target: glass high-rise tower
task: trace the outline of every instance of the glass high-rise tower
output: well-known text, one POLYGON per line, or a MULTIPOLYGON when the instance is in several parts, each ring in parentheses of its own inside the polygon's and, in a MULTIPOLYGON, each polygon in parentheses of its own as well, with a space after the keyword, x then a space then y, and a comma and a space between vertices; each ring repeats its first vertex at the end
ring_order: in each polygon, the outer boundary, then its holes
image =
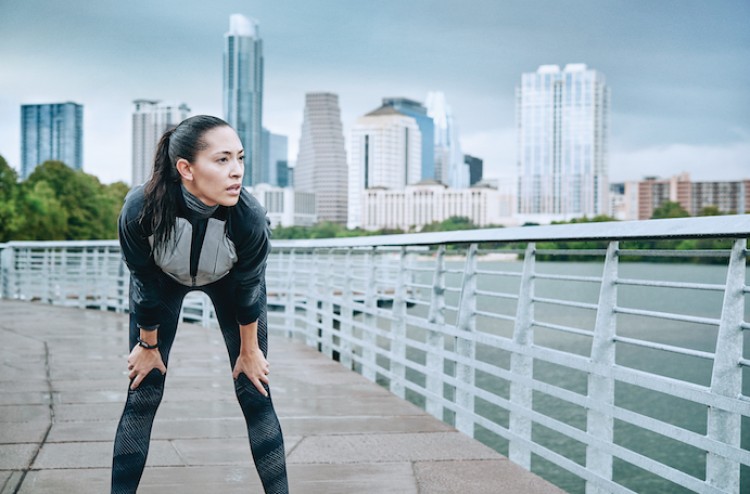
POLYGON ((433 120, 428 114, 427 108, 419 102, 405 98, 383 98, 383 105, 392 107, 401 113, 413 117, 416 121, 420 129, 422 140, 422 167, 421 176, 422 180, 436 179, 435 162, 434 156, 435 152, 435 128, 433 120))
POLYGON ((434 139, 434 178, 447 186, 454 188, 466 188, 470 186, 469 167, 464 161, 464 156, 460 145, 458 127, 450 106, 447 103, 444 93, 437 91, 432 91, 427 93, 426 105, 428 115, 433 119, 435 132, 434 139))
POLYGON ((603 74, 589 68, 584 64, 569 64, 562 70, 556 65, 543 65, 536 72, 523 74, 521 84, 517 89, 518 171, 518 215, 542 215, 541 221, 570 219, 575 217, 600 215, 608 213, 608 131, 609 93, 603 74))
POLYGON ((72 102, 65 103, 21 105, 21 178, 26 179, 38 165, 48 160, 58 160, 72 168, 78 170, 82 169, 83 159, 83 106, 72 102))
POLYGON ((258 22, 239 14, 232 14, 230 18, 230 29, 225 35, 225 41, 223 71, 223 104, 225 119, 237 131, 245 150, 245 171, 242 185, 252 185, 262 182, 262 164, 263 160, 262 143, 263 52, 258 22))

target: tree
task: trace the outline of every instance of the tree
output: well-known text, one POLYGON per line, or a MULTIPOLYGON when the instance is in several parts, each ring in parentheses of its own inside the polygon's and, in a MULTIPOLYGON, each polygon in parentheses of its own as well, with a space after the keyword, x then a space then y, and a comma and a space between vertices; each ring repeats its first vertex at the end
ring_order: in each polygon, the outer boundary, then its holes
POLYGON ((5 242, 11 240, 19 224, 19 216, 17 200, 18 194, 17 173, 8 164, 4 158, 0 155, 0 242, 5 242))
POLYGON ((704 207, 699 211, 698 216, 720 216, 728 213, 721 212, 717 206, 713 205, 709 205, 704 207))
POLYGON ((20 196, 18 211, 21 219, 14 235, 14 240, 63 240, 67 239, 68 214, 56 197, 52 188, 47 182, 41 181, 33 184, 24 183, 22 192, 20 196))
POLYGON ((691 216, 678 202, 666 201, 654 210, 651 219, 682 218, 691 216))
POLYGON ((37 184, 43 182, 48 184, 52 193, 67 216, 67 225, 64 238, 68 240, 86 240, 116 238, 116 213, 122 205, 122 186, 113 187, 111 195, 107 193, 107 188, 101 184, 95 176, 74 170, 59 161, 47 161, 37 167, 25 182, 29 190, 34 190, 37 184))

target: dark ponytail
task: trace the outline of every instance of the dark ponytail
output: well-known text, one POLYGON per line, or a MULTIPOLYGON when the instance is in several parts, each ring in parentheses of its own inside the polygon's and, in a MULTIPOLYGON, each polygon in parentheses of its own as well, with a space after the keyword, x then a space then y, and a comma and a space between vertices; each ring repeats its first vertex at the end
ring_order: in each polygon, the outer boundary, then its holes
POLYGON ((176 168, 176 164, 179 159, 185 159, 189 162, 193 162, 197 153, 207 147, 203 137, 206 132, 214 128, 228 125, 225 121, 215 117, 203 115, 198 115, 182 121, 176 128, 166 131, 162 136, 157 147, 152 174, 144 188, 145 201, 140 220, 145 222, 150 217, 150 228, 154 236, 154 249, 164 245, 168 242, 173 232, 176 221, 178 203, 181 192, 180 186, 181 178, 176 168))

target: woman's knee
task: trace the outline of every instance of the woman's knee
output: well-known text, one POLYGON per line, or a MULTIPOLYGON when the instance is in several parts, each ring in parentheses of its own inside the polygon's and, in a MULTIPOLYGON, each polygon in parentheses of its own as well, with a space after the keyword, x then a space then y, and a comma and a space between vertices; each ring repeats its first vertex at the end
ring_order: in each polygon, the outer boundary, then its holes
POLYGON ((164 390, 165 378, 166 376, 157 369, 153 369, 141 382, 139 386, 134 390, 129 390, 128 395, 128 403, 140 411, 146 411, 149 409, 154 409, 158 407, 162 399, 164 390))

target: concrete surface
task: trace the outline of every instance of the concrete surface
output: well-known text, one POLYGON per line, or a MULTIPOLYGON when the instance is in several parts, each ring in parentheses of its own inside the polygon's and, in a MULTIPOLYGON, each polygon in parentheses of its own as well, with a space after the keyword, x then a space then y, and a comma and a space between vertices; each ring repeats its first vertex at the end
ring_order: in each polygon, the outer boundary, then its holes
MULTIPOLYGON (((558 493, 563 491, 515 465, 497 453, 300 343, 273 336, 270 341, 271 387, 285 437, 291 492, 312 494, 558 493)), ((83 494, 108 492, 113 438, 126 393, 127 315, 0 300, 0 494, 83 494)), ((242 416, 234 396, 226 350, 218 331, 183 323, 173 348, 165 395, 154 426, 150 453, 139 493, 245 493, 262 491, 251 458, 242 416)))

